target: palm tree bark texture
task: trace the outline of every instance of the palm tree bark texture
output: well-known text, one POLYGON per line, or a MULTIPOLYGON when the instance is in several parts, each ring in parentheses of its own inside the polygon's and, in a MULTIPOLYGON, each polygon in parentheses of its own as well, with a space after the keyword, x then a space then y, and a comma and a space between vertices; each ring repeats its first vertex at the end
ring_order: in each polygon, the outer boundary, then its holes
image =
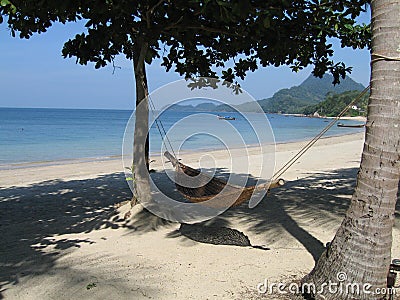
POLYGON ((317 287, 317 291, 310 294, 316 299, 385 299, 386 295, 379 293, 386 288, 388 271, 391 259, 392 233, 400 173, 400 26, 400 1, 388 0, 376 0, 371 3, 372 20, 371 91, 369 100, 365 142, 355 190, 347 213, 333 240, 322 255, 311 273, 303 279, 303 283, 311 283, 317 287), (339 288, 333 293, 328 289, 327 283, 336 283, 339 288), (322 291, 323 285, 327 288, 322 291))

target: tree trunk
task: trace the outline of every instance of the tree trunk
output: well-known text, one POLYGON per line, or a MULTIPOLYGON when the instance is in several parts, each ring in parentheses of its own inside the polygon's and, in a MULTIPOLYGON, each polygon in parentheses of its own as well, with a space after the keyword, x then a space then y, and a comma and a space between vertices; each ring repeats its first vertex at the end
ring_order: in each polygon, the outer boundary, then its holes
POLYGON ((316 299, 383 299, 385 295, 374 294, 377 288, 386 288, 388 270, 391 258, 392 232, 400 173, 400 62, 393 59, 383 59, 383 57, 400 57, 400 1, 388 0, 377 0, 372 2, 372 28, 373 32, 372 53, 371 93, 368 108, 368 117, 365 140, 360 169, 358 174, 356 187, 348 210, 345 217, 332 242, 321 256, 312 272, 303 279, 303 283, 313 283, 316 287, 318 292, 313 294, 316 299), (331 293, 326 285, 322 294, 319 289, 330 282, 340 284, 342 292, 331 293), (347 288, 349 283, 359 283, 360 294, 351 288, 347 288), (363 288, 362 284, 371 284, 370 288, 363 288), (341 282, 338 277, 345 280, 341 282))
POLYGON ((148 115, 149 117, 148 87, 144 60, 148 47, 146 43, 140 44, 141 45, 137 47, 138 51, 135 51, 135 56, 133 60, 136 89, 136 101, 135 124, 134 136, 133 155, 133 166, 134 184, 136 192, 132 200, 132 204, 135 204, 137 200, 142 201, 148 200, 150 196, 149 175, 148 171, 149 169, 149 141, 148 137, 149 121, 148 115))

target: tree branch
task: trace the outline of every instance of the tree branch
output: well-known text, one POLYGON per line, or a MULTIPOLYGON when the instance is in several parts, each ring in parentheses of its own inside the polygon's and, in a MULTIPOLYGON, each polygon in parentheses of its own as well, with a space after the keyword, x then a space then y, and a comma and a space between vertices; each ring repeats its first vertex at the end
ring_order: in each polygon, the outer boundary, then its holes
POLYGON ((151 16, 156 8, 161 5, 164 1, 165 0, 160 0, 159 2, 154 5, 154 6, 147 10, 146 15, 147 28, 150 29, 151 27, 150 20, 151 16))
POLYGON ((119 66, 116 66, 114 60, 114 58, 112 58, 112 62, 113 70, 112 75, 116 74, 115 73, 115 70, 118 69, 123 69, 119 66))
POLYGON ((175 23, 171 25, 166 27, 165 29, 167 30, 175 28, 179 28, 176 26, 183 20, 183 16, 181 16, 175 23))
POLYGON ((164 2, 164 0, 160 0, 159 2, 154 5, 154 6, 150 8, 148 12, 151 14, 153 14, 154 10, 164 2))

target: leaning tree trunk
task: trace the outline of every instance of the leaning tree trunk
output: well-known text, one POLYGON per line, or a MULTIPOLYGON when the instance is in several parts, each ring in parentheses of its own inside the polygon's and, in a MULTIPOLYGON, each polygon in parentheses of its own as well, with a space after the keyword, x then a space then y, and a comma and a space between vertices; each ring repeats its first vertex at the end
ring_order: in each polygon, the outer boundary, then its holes
POLYGON ((372 1, 372 57, 371 92, 368 108, 368 117, 365 140, 360 169, 358 175, 356 188, 346 215, 332 242, 320 258, 312 272, 304 278, 303 283, 314 283, 317 288, 321 287, 323 283, 340 283, 343 288, 343 293, 330 293, 326 285, 323 292, 314 294, 316 299, 383 299, 385 295, 363 293, 362 284, 371 284, 369 291, 373 292, 378 288, 385 288, 387 283, 387 275, 391 257, 392 233, 400 170, 399 164, 400 156, 400 62, 393 59, 400 56, 400 1, 386 0, 372 1), (357 296, 357 287, 346 289, 347 283, 359 283, 360 293, 357 296))
POLYGON ((148 89, 144 58, 145 58, 148 48, 147 44, 144 43, 137 47, 133 61, 136 87, 136 102, 135 123, 133 152, 133 173, 135 179, 134 182, 136 193, 132 200, 132 205, 136 204, 137 200, 145 201, 150 194, 149 180, 149 176, 148 172, 149 168, 149 141, 148 137, 149 127, 149 108, 148 89))

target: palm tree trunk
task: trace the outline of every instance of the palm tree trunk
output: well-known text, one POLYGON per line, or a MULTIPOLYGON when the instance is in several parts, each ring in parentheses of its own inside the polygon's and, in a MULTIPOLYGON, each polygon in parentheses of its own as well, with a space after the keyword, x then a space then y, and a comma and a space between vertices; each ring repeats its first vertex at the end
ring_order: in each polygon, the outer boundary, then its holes
POLYGON ((148 171, 149 169, 149 141, 148 137, 149 121, 149 113, 148 90, 147 80, 144 59, 148 49, 147 43, 138 43, 137 51, 135 51, 135 56, 133 60, 135 78, 136 88, 136 101, 135 124, 134 136, 133 155, 133 169, 135 181, 134 182, 136 193, 132 200, 132 204, 136 204, 136 200, 143 201, 148 200, 150 196, 149 175, 148 171))
POLYGON ((312 272, 303 279, 303 283, 312 283, 318 288, 324 283, 340 283, 343 288, 342 292, 330 293, 326 286, 323 292, 314 294, 316 299, 383 299, 384 295, 365 293, 362 284, 370 284, 368 291, 373 292, 378 288, 385 288, 387 283, 387 274, 391 258, 392 232, 400 173, 400 63, 394 59, 383 59, 383 57, 391 58, 400 57, 400 1, 388 0, 374 0, 372 4, 372 28, 373 32, 372 53, 371 93, 368 108, 368 117, 365 140, 360 169, 358 174, 356 188, 346 215, 332 242, 320 258, 312 272), (345 287, 350 283, 359 283, 360 294, 353 290, 345 287), (345 273, 338 275, 348 279, 342 282, 337 278, 339 271, 345 273))

